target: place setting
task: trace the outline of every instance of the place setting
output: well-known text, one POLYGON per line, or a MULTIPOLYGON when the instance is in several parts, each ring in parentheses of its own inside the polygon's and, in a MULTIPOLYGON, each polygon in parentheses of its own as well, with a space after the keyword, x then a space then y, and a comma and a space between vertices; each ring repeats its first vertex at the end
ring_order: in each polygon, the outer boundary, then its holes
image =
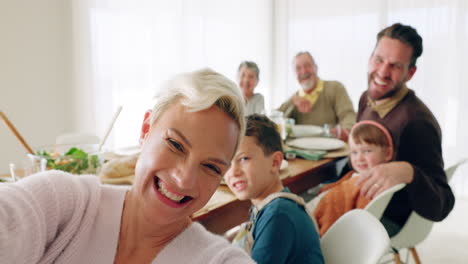
MULTIPOLYGON (((323 127, 314 125, 291 125, 286 142, 286 146, 285 154, 293 153, 306 159, 314 160, 318 160, 322 158, 333 158, 345 156, 349 154, 349 149, 347 143, 339 139, 334 137, 330 131, 330 126, 326 123, 323 127)), ((336 128, 336 136, 339 137, 341 133, 341 129, 339 125, 336 128)))

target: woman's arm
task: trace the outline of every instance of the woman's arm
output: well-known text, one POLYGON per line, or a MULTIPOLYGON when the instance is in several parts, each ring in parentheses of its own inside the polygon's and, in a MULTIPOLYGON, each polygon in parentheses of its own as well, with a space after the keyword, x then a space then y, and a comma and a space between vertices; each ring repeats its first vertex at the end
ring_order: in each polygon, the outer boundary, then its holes
POLYGON ((68 223, 77 209, 76 205, 80 197, 76 195, 79 189, 75 177, 65 173, 56 171, 50 171, 31 176, 14 183, 0 184, 0 258, 3 263, 36 263, 47 258, 53 258, 61 252, 51 252, 46 255, 47 251, 55 241, 53 248, 57 249, 56 245, 64 235, 58 234, 62 231, 69 231, 68 223))

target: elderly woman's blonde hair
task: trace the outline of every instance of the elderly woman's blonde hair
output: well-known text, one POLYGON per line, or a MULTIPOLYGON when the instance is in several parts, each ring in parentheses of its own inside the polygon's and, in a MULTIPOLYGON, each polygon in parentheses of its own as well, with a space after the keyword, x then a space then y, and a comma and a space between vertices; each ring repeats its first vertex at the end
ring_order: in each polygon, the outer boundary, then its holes
POLYGON ((171 105, 178 102, 188 108, 190 112, 195 112, 207 109, 214 105, 227 114, 235 121, 239 128, 239 134, 236 146, 236 150, 241 139, 245 132, 245 124, 243 98, 240 90, 236 84, 224 76, 210 69, 203 69, 192 72, 184 73, 177 75, 172 79, 166 82, 162 89, 155 98, 156 102, 152 112, 151 121, 151 126, 155 122, 162 113, 171 105))

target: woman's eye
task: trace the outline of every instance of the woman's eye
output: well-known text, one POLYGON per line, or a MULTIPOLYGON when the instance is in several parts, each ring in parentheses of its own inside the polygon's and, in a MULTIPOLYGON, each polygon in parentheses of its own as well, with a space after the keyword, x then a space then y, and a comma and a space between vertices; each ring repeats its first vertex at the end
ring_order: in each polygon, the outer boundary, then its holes
POLYGON ((183 146, 173 139, 169 138, 168 141, 171 146, 177 150, 181 152, 184 152, 184 150, 183 146))
POLYGON ((211 170, 217 174, 221 175, 219 174, 221 174, 221 170, 216 166, 212 164, 205 164, 204 166, 211 170))

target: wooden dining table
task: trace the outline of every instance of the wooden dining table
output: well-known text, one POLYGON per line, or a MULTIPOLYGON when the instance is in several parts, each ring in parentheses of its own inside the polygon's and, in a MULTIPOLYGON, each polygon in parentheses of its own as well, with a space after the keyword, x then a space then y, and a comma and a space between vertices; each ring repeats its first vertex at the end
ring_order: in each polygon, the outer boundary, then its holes
MULTIPOLYGON (((203 208, 192 215, 192 219, 199 222, 203 225, 210 231, 217 234, 223 234, 228 230, 248 220, 249 216, 249 209, 251 205, 250 200, 242 201, 238 200, 226 185, 221 185, 217 190, 208 203, 203 208)), ((326 180, 334 177, 335 173, 334 159, 330 158, 316 161, 297 159, 289 161, 287 168, 279 172, 284 186, 288 187, 293 193, 300 194, 326 180)))

